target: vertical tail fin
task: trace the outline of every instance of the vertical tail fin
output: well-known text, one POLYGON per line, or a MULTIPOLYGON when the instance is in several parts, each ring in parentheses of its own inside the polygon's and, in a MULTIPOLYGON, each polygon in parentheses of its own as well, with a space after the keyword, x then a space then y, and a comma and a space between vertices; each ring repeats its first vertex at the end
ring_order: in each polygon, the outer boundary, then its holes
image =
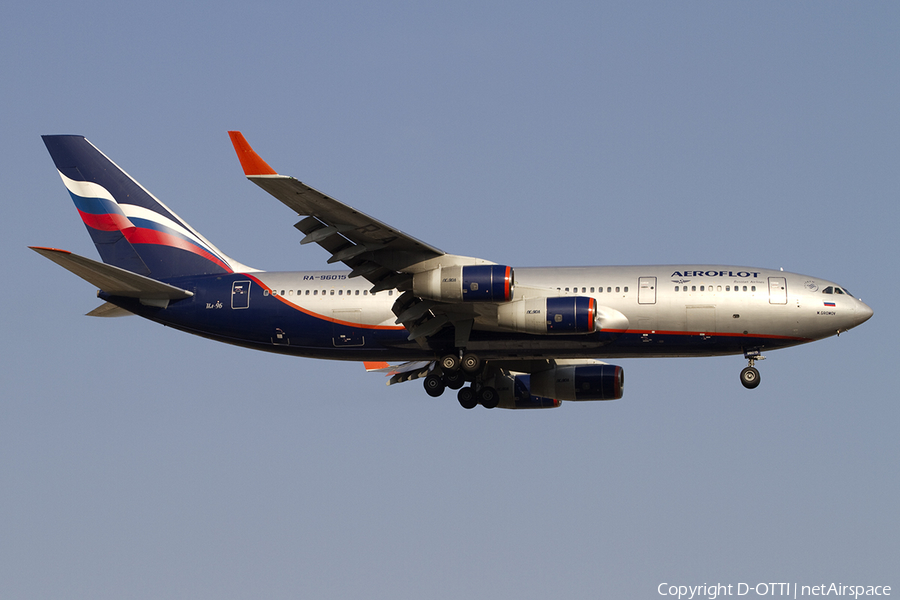
POLYGON ((42 138, 104 263, 157 279, 163 279, 185 275, 211 274, 253 270, 229 258, 170 210, 82 136, 54 135, 42 138))

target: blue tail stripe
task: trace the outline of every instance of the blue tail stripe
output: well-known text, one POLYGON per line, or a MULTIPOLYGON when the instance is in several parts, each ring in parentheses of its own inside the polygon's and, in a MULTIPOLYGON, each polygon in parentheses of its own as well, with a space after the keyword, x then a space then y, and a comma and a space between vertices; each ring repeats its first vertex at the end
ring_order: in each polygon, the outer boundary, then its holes
POLYGON ((84 213, 93 214, 123 214, 118 204, 107 199, 101 198, 89 198, 80 196, 70 191, 69 193, 78 210, 84 213))

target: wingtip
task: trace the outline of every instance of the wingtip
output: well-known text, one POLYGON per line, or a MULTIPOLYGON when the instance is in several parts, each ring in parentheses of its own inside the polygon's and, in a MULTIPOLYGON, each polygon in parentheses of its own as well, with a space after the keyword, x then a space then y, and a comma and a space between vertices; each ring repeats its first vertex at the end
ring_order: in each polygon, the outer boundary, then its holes
POLYGON ((28 248, 34 250, 34 251, 44 255, 56 253, 61 254, 72 254, 72 252, 67 250, 59 249, 51 247, 33 246, 28 246, 28 248))
POLYGON ((273 169, 253 150, 240 131, 229 131, 228 133, 244 172, 247 177, 263 175, 277 175, 277 172, 273 169))
POLYGON ((378 361, 364 361, 364 365, 367 372, 377 371, 381 371, 390 368, 390 364, 388 362, 378 361))

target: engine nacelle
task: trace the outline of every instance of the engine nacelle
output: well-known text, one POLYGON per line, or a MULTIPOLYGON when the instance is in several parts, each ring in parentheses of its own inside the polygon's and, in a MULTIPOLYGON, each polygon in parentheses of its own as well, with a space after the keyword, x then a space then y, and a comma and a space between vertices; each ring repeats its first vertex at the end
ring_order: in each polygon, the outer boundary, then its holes
POLYGON ((471 266, 448 266, 414 274, 413 279, 413 293, 422 298, 446 302, 508 302, 512 300, 514 291, 514 273, 512 267, 500 265, 473 265, 471 266))
POLYGON ((506 371, 501 371, 494 376, 487 383, 496 389, 499 396, 498 408, 515 409, 532 409, 555 408, 561 405, 558 399, 536 396, 531 393, 529 382, 530 376, 526 374, 514 375, 506 371))
POLYGON ((511 302, 498 307, 498 326, 518 332, 537 334, 586 334, 598 330, 597 317, 597 306, 594 298, 577 296, 567 296, 563 297, 555 297, 533 298, 511 302))
POLYGON ((532 395, 572 401, 607 400, 619 399, 623 396, 624 380, 624 372, 620 366, 605 365, 561 365, 547 371, 533 373, 530 378, 530 391, 532 395))

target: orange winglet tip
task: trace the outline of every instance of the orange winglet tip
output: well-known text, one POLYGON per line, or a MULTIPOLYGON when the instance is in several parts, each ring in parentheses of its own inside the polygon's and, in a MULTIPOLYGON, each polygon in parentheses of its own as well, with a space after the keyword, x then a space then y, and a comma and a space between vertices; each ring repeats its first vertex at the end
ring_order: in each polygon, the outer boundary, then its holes
POLYGON ((372 361, 364 361, 364 365, 367 371, 375 371, 388 368, 390 367, 390 364, 386 362, 372 361))
POLYGON ((273 169, 256 153, 245 139, 241 132, 237 131, 230 131, 228 132, 246 177, 262 175, 277 175, 277 172, 273 169))
POLYGON ((71 251, 59 249, 51 247, 29 246, 29 248, 38 252, 42 251, 57 252, 57 253, 72 254, 71 251))

